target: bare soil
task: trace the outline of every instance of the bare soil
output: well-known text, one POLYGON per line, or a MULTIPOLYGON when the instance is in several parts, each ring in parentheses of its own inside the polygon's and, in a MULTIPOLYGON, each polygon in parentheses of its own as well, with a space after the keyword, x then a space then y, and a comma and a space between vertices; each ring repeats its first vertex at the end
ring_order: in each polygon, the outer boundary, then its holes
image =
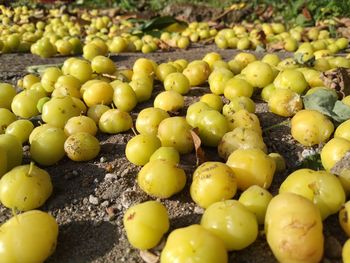
MULTIPOLYGON (((66 263, 85 262, 143 262, 138 250, 131 247, 126 238, 122 223, 122 218, 125 210, 133 204, 152 199, 139 189, 135 179, 140 168, 128 162, 124 153, 126 143, 133 136, 132 132, 114 135, 98 134, 97 136, 101 143, 101 152, 95 160, 88 162, 78 163, 65 158, 56 165, 44 168, 51 174, 54 186, 54 193, 41 209, 49 212, 55 216, 60 227, 57 250, 47 261, 51 263, 62 262, 66 263)), ((203 210, 192 201, 189 194, 189 188, 192 173, 196 167, 194 153, 182 156, 181 165, 185 170, 188 177, 188 182, 184 190, 171 198, 162 201, 169 211, 171 220, 171 230, 192 224, 199 223, 203 210)), ((276 174, 270 189, 273 194, 277 193, 280 184, 288 174, 295 170, 300 160, 300 154, 305 149, 291 137, 289 126, 279 126, 264 133, 264 140, 270 152, 278 152, 283 155, 287 163, 287 168, 285 172, 276 174)), ((231 50, 217 50, 214 45, 196 46, 187 51, 158 52, 146 55, 134 53, 126 53, 112 57, 118 66, 131 67, 135 60, 141 56, 153 59, 159 63, 182 58, 189 60, 200 59, 207 53, 213 51, 219 52, 227 62, 238 52, 231 50)), ((59 57, 44 59, 28 54, 2 54, 0 58, 0 81, 14 83, 26 74, 25 68, 30 65, 62 63, 66 57, 59 57)), ((347 238, 338 224, 337 215, 332 215, 324 223, 324 232, 326 243, 326 248, 323 262, 341 262, 341 246, 347 238)), ((243 250, 229 254, 230 262, 277 262, 266 242, 262 226, 261 233, 255 243, 243 250)), ((257 97, 254 99, 257 103, 257 113, 263 128, 279 123, 285 119, 268 112, 266 104, 257 97)), ((186 107, 205 93, 209 92, 208 85, 203 87, 193 88, 189 94, 185 96, 186 107)), ((209 160, 220 160, 215 148, 204 148, 209 160)), ((0 205, 0 224, 11 216, 11 211, 0 205)), ((152 105, 152 101, 138 105, 132 113, 134 120, 141 109, 152 105)), ((25 163, 29 162, 28 146, 24 145, 25 163)), ((161 85, 157 82, 153 98, 161 91, 161 85)), ((286 57, 287 53, 280 53, 281 57, 286 57)), ((264 53, 256 53, 260 58, 264 53)), ((155 253, 159 253, 160 249, 156 249, 155 253)))

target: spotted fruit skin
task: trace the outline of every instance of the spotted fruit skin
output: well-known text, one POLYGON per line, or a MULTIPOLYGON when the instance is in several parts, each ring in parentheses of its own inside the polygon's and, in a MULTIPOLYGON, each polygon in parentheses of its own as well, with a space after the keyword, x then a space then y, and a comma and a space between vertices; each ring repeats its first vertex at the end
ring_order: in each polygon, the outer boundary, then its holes
POLYGON ((170 233, 164 248, 161 254, 160 261, 162 263, 186 262, 201 263, 203 262, 208 263, 224 263, 228 262, 228 258, 224 242, 218 237, 199 225, 192 225, 187 227, 177 229, 170 233))
POLYGON ((307 109, 297 112, 291 121, 291 133, 294 139, 295 139, 300 143, 305 146, 311 146, 319 144, 324 143, 329 139, 332 134, 334 130, 334 126, 332 122, 325 116, 321 113, 317 111, 313 110, 305 110, 307 109))

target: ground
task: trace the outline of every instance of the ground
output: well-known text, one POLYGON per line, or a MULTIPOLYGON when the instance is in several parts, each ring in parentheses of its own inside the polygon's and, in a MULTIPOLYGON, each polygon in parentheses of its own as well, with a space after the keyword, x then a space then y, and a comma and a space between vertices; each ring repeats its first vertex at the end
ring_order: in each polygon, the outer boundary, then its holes
MULTIPOLYGON (((97 136, 101 143, 101 152, 95 160, 85 163, 77 163, 65 158, 56 165, 45 168, 52 177, 54 188, 53 194, 42 208, 55 216, 60 227, 56 252, 46 261, 50 263, 63 262, 67 263, 80 262, 144 262, 139 255, 139 251, 132 248, 127 241, 122 223, 122 218, 125 211, 131 205, 151 198, 141 191, 138 187, 135 179, 140 168, 128 162, 124 153, 126 143, 133 136, 132 132, 115 135, 98 134, 97 136)), ((171 220, 171 230, 199 222, 203 210, 192 202, 189 193, 189 188, 192 173, 195 168, 195 157, 193 153, 182 157, 180 166, 185 169, 188 178, 188 182, 184 190, 171 198, 162 201, 169 211, 171 220)), ((273 194, 277 193, 279 185, 289 173, 295 170, 300 159, 300 155, 304 148, 292 139, 289 126, 279 126, 264 133, 264 140, 270 152, 278 152, 283 155, 287 163, 287 168, 285 172, 276 174, 270 189, 273 194)), ((227 62, 237 52, 230 50, 217 50, 213 44, 202 47, 198 46, 186 51, 160 52, 149 54, 125 53, 112 57, 118 67, 131 67, 135 60, 141 56, 153 59, 159 63, 182 58, 189 60, 200 59, 207 53, 213 51, 219 52, 227 62)), ((15 82, 26 74, 25 70, 27 66, 39 64, 51 64, 63 62, 66 58, 60 57, 44 59, 28 54, 2 54, 0 58, 0 81, 5 82, 15 82)), ((324 222, 324 232, 326 243, 324 262, 341 262, 341 245, 345 242, 346 238, 338 223, 337 215, 333 215, 324 222)), ((261 226, 261 231, 257 241, 246 249, 229 254, 230 262, 276 262, 266 241, 261 226)), ((263 128, 279 123, 285 119, 268 112, 266 104, 257 98, 257 114, 263 128)), ((192 89, 185 99, 187 106, 209 90, 207 86, 192 89)), ((0 224, 11 216, 11 211, 0 206, 0 224)), ((215 149, 205 148, 206 154, 209 160, 220 160, 215 149)), ((132 115, 135 120, 140 109, 152 106, 152 101, 138 105, 132 115)), ((29 163, 28 146, 24 146, 25 154, 24 162, 29 163)), ((156 84, 154 96, 162 90, 160 84, 156 84)), ((280 53, 283 58, 287 53, 280 53)), ((154 253, 160 252, 159 247, 154 253)), ((264 55, 256 53, 260 57, 264 55)))

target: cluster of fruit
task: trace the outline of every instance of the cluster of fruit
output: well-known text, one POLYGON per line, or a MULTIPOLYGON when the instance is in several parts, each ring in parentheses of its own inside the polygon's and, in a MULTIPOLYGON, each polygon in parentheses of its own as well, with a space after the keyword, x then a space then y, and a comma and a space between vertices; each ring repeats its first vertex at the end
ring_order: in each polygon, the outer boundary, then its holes
MULTIPOLYGON (((340 223, 346 233, 350 230, 346 217, 349 204, 344 206, 349 189, 348 167, 338 177, 330 171, 349 151, 349 119, 337 128, 333 138, 322 149, 321 158, 325 171, 306 169, 297 170, 290 174, 280 186, 279 193, 275 198, 267 191, 276 172, 282 172, 285 168, 283 157, 277 153, 267 153, 259 121, 255 113, 255 104, 251 98, 254 92, 267 101, 270 111, 283 117, 291 117, 291 134, 298 142, 307 147, 326 143, 334 132, 334 123, 319 111, 307 109, 303 110, 302 94, 311 94, 320 90, 335 91, 325 87, 320 77, 322 61, 323 71, 341 66, 349 68, 349 59, 344 57, 325 57, 316 59, 313 68, 306 67, 290 58, 281 61, 277 55, 269 54, 258 60, 252 53, 240 53, 227 63, 223 61, 218 53, 209 53, 202 60, 192 61, 179 73, 168 73, 163 82, 166 91, 160 93, 154 100, 154 107, 142 110, 136 120, 137 135, 127 143, 125 153, 129 161, 142 167, 137 177, 138 186, 149 195, 158 198, 168 198, 182 190, 188 178, 179 164, 179 155, 194 151, 193 129, 197 127, 202 146, 217 147, 219 155, 227 162, 205 162, 194 171, 190 188, 191 197, 196 204, 206 209, 199 224, 172 231, 160 256, 162 262, 173 262, 185 258, 195 258, 212 262, 227 262, 227 251, 243 249, 253 243, 258 235, 258 224, 264 224, 268 243, 277 259, 283 261, 319 262, 323 254, 322 220, 340 211, 340 223), (187 94, 189 87, 204 85, 208 81, 211 93, 203 95, 199 101, 188 106, 186 116, 169 117, 167 113, 180 110, 185 103, 180 94, 187 94), (166 87, 167 78, 177 74, 170 89, 166 87), (231 199, 236 195, 237 189, 241 191, 238 201, 231 199), (180 82, 186 87, 174 93, 180 82), (231 102, 223 106, 222 95, 231 102), (162 104, 158 101, 167 93, 167 99, 162 104), (305 242, 300 242, 301 236, 305 242), (295 251, 301 251, 296 256, 295 251)), ((170 227, 166 208, 160 202, 150 201, 129 208, 123 217, 128 239, 133 246, 140 249, 149 249, 155 247, 170 227)), ((348 258, 347 245, 344 249, 344 259, 348 258)), ((342 103, 348 106, 349 97, 345 97, 342 103)), ((159 81, 159 69, 163 64, 154 71, 159 81)))
POLYGON ((300 26, 292 27, 288 31, 284 25, 280 23, 262 24, 258 23, 253 25, 237 25, 232 28, 226 28, 219 31, 215 37, 215 42, 218 47, 222 49, 226 49, 229 48, 242 50, 255 49, 259 46, 263 48, 270 47, 275 50, 285 50, 291 52, 297 51, 304 43, 310 43, 311 45, 310 50, 312 51, 310 55, 315 51, 316 52, 315 56, 326 54, 334 54, 348 47, 348 42, 346 38, 332 38, 328 30, 315 27, 306 29, 300 26))
POLYGON ((269 46, 271 44, 287 51, 295 51, 305 42, 310 42, 315 55, 333 54, 347 47, 347 41, 343 38, 331 38, 329 30, 316 28, 306 29, 300 26, 294 27, 287 31, 286 26, 280 23, 262 24, 241 24, 226 28, 219 31, 205 22, 193 22, 185 26, 176 22, 158 31, 159 38, 147 33, 136 31, 136 24, 119 17, 113 17, 100 14, 98 10, 84 11, 72 10, 71 14, 63 14, 57 9, 49 10, 47 17, 42 17, 37 23, 38 12, 44 10, 32 10, 24 6, 11 9, 0 5, 0 29, 2 33, 0 40, 0 48, 2 53, 17 52, 29 52, 44 57, 50 57, 57 54, 64 55, 81 54, 84 44, 90 46, 85 49, 93 49, 89 43, 96 39, 106 43, 107 49, 98 52, 103 56, 108 53, 135 52, 140 51, 144 53, 148 53, 159 49, 171 47, 182 48, 188 48, 191 43, 202 41, 209 43, 213 40, 219 48, 235 48, 243 50, 269 46))
MULTIPOLYGON (((188 177, 180 164, 180 155, 190 153, 197 147, 194 137, 199 137, 202 145, 217 148, 219 156, 227 162, 205 162, 193 172, 190 193, 194 202, 205 209, 200 225, 176 230, 169 236, 161 257, 162 262, 173 262, 178 259, 196 257, 214 262, 227 262, 227 251, 243 249, 255 241, 258 234, 258 225, 264 223, 268 242, 279 261, 289 260, 318 261, 323 253, 322 220, 340 210, 350 189, 348 170, 336 177, 331 171, 350 149, 349 120, 336 129, 333 139, 329 140, 334 130, 334 124, 320 112, 303 108, 302 95, 330 89, 323 86, 320 72, 339 67, 350 68, 350 60, 345 57, 326 56, 317 57, 310 69, 293 58, 281 60, 276 54, 267 54, 260 61, 252 53, 240 53, 226 63, 217 52, 206 54, 201 60, 189 61, 182 59, 159 64, 150 59, 138 58, 131 69, 118 69, 113 61, 105 56, 109 46, 100 39, 94 39, 84 47, 84 58, 68 58, 61 67, 47 67, 40 76, 28 74, 17 83, 22 90, 18 94, 12 84, 0 83, 0 177, 0 201, 5 207, 25 211, 39 208, 52 193, 51 176, 33 164, 22 165, 22 144, 29 143, 31 159, 42 166, 54 165, 66 156, 75 161, 87 161, 97 158, 101 146, 95 136, 98 131, 110 134, 125 132, 133 128, 131 113, 139 103, 151 100, 155 82, 161 83, 164 88, 154 99, 153 106, 140 111, 134 123, 138 134, 128 141, 125 151, 127 159, 133 164, 142 166, 136 181, 141 189, 151 196, 159 198, 168 198, 184 189, 188 177), (252 98, 254 94, 260 95, 268 104, 270 111, 279 115, 292 118, 291 123, 292 136, 305 147, 326 143, 321 153, 322 162, 326 171, 298 170, 289 175, 280 188, 280 194, 274 197, 267 191, 275 173, 285 170, 284 158, 277 153, 268 153, 262 137, 262 131, 252 98), (187 107, 186 116, 172 116, 185 108, 185 97, 194 86, 205 86, 208 82, 208 93, 187 107), (40 114, 44 123, 36 128, 29 119, 40 114), (238 190, 242 191, 238 201, 232 199, 238 190), (306 241, 300 243, 301 235, 306 241), (223 98, 230 102, 224 105, 223 98)), ((161 203, 152 201, 132 207, 125 213, 124 222, 128 239, 136 248, 147 249, 155 247, 169 227, 167 211, 161 203)), ((41 232, 20 232, 21 219, 30 218, 31 231, 37 231, 35 225, 43 219, 31 219, 34 214, 51 218, 48 214, 41 212, 26 212, 11 219, 1 227, 0 242, 5 249, 0 258, 11 259, 21 255, 11 242, 22 243, 21 251, 34 250, 26 235, 41 237, 41 232)), ((35 261, 42 261, 52 253, 57 237, 57 224, 47 218, 49 234, 45 234, 45 246, 37 246, 35 261)), ((299 47, 299 54, 309 56, 309 43, 299 47)), ((340 220, 345 232, 350 232, 348 221, 340 220)), ((348 204, 341 212, 341 219, 347 215, 348 204)), ((349 97, 344 97, 342 104, 349 104, 349 97)))

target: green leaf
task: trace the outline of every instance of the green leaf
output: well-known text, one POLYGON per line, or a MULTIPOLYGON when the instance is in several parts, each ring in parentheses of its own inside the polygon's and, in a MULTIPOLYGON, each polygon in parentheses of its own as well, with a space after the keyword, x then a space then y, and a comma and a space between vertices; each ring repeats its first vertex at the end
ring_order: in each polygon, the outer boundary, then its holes
POLYGON ((338 99, 337 95, 335 91, 331 90, 320 89, 309 95, 307 95, 303 97, 303 101, 305 109, 311 109, 316 110, 327 116, 332 117, 332 111, 335 103, 338 99))
POLYGON ((303 101, 305 109, 309 109, 316 110, 340 123, 350 119, 350 106, 349 106, 338 100, 337 94, 334 90, 330 89, 329 90, 325 89, 320 89, 309 95, 303 96, 303 101))
POLYGON ((339 122, 343 122, 349 119, 350 119, 350 106, 347 105, 340 101, 336 101, 335 106, 334 104, 333 112, 338 116, 339 122))
POLYGON ((140 28, 139 29, 144 32, 149 31, 155 30, 156 29, 160 30, 163 29, 168 26, 175 23, 179 23, 181 24, 186 23, 182 21, 180 21, 171 16, 162 16, 160 17, 156 17, 140 26, 140 28))

